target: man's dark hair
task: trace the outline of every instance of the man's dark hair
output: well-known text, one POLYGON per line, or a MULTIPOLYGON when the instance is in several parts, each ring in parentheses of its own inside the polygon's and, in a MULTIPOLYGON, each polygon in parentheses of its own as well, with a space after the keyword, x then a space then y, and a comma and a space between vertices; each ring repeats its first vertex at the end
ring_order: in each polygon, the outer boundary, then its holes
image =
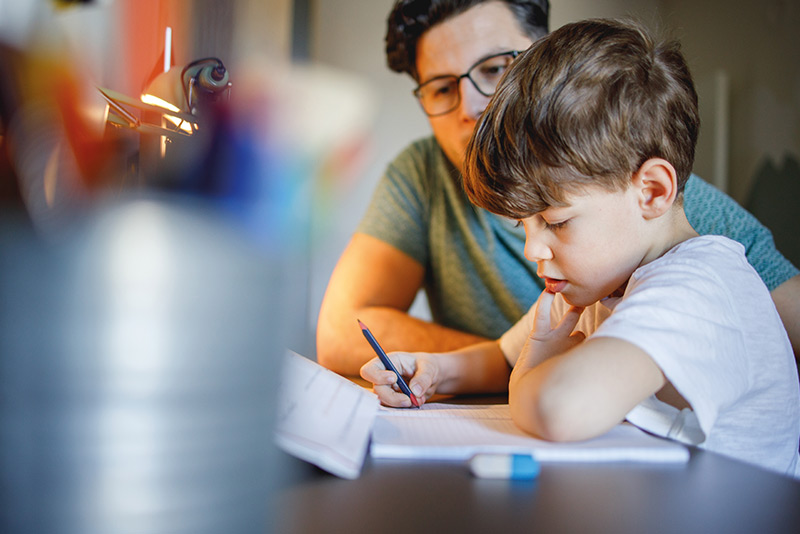
POLYGON ((474 6, 493 1, 499 1, 507 6, 513 14, 523 32, 534 41, 548 33, 549 0, 398 0, 387 20, 386 46, 387 62, 390 69, 400 73, 406 72, 417 80, 416 63, 417 43, 421 36, 432 27, 466 11, 474 6))

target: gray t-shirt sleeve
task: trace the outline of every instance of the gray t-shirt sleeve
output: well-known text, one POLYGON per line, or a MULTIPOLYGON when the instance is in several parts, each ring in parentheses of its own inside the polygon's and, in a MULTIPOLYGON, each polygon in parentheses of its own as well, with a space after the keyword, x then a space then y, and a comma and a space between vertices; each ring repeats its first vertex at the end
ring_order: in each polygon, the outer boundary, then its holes
POLYGON ((740 242, 745 248, 747 259, 771 291, 800 272, 797 268, 776 249, 771 232, 753 216, 727 195, 695 175, 691 175, 686 185, 684 195, 684 208, 689 222, 700 235, 722 235, 740 242))
POLYGON ((427 230, 427 212, 429 204, 429 195, 426 189, 425 174, 425 155, 418 142, 411 145, 401 153, 389 165, 377 185, 369 205, 356 230, 377 238, 397 248, 424 265, 428 261, 427 230))

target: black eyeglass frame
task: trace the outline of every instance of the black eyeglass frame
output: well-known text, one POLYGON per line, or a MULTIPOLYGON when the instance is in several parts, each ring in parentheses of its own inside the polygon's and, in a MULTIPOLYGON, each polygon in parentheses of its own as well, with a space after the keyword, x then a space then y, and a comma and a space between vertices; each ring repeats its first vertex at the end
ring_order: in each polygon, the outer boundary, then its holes
POLYGON ((512 50, 490 55, 482 58, 477 61, 464 73, 460 75, 445 75, 437 76, 417 86, 412 92, 420 104, 425 114, 430 117, 435 117, 444 115, 451 112, 457 108, 461 102, 461 98, 460 83, 463 78, 467 78, 481 95, 489 97, 493 95, 494 91, 488 94, 481 90, 470 74, 477 66, 484 62, 498 57, 510 55, 513 62, 521 53, 521 51, 516 50, 512 50), (435 81, 450 78, 455 78, 456 96, 455 104, 450 108, 445 111, 432 114, 427 111, 422 103, 420 92, 423 87, 435 81))

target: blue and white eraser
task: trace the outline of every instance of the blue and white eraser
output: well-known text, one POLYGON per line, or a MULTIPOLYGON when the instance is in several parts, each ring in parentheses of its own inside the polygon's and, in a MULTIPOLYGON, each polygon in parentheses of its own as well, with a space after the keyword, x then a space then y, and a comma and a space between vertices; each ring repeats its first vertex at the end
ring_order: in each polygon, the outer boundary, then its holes
POLYGON ((536 478, 540 472, 540 465, 531 454, 509 454, 479 453, 472 457, 470 461, 470 470, 475 477, 484 478, 522 480, 531 480, 536 478))

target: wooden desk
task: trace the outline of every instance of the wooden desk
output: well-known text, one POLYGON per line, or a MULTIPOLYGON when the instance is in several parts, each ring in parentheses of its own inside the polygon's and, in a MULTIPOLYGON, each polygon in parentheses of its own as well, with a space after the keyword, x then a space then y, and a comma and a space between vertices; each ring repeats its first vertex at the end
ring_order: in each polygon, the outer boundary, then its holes
POLYGON ((359 480, 342 480, 286 455, 287 479, 275 498, 277 533, 342 533, 415 534, 433 532, 444 534, 482 532, 503 534, 521 532, 691 533, 729 533, 800 532, 800 482, 706 451, 692 450, 690 462, 684 465, 620 464, 544 464, 539 478, 531 482, 474 479, 464 464, 451 462, 367 460, 359 480))

